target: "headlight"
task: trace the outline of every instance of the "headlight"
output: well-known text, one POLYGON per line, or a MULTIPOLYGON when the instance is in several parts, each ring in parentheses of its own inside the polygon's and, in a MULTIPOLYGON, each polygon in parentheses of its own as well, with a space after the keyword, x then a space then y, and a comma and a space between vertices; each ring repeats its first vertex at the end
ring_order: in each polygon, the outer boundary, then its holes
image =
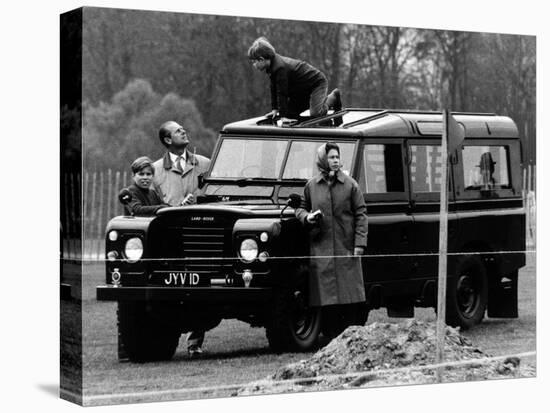
POLYGON ((128 262, 132 263, 138 261, 142 257, 143 253, 143 244, 140 238, 135 237, 127 240, 125 246, 125 254, 128 262))
POLYGON ((258 247, 257 243, 254 239, 249 238, 242 240, 240 247, 240 255, 243 261, 248 262, 252 262, 258 255, 258 247))

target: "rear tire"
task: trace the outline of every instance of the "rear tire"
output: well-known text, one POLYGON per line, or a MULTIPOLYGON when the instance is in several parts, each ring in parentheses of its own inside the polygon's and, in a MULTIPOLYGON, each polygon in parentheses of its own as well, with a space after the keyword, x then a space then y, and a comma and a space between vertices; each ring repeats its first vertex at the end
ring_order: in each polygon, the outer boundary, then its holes
POLYGON ((173 357, 179 342, 180 333, 174 325, 163 321, 162 317, 155 313, 153 307, 143 302, 129 301, 119 301, 117 314, 118 322, 119 339, 121 342, 123 351, 130 361, 139 363, 151 361, 169 360, 173 357))
POLYGON ((454 326, 458 326, 465 330, 473 327, 481 322, 484 316, 487 307, 488 295, 488 282, 485 268, 479 257, 469 256, 457 265, 458 270, 455 277, 449 278, 449 284, 447 290, 447 304, 446 321, 448 325, 454 326))
POLYGON ((317 345, 321 327, 321 314, 320 307, 309 307, 307 297, 300 291, 282 290, 275 293, 273 300, 272 307, 271 319, 266 328, 266 335, 271 349, 276 352, 295 351, 301 352, 315 349, 317 345))

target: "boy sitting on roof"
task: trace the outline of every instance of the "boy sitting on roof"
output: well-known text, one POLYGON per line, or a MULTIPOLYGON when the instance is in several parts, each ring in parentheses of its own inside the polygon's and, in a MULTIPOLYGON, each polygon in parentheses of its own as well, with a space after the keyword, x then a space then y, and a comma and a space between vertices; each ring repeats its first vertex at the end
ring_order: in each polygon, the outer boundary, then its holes
POLYGON ((335 89, 327 96, 328 83, 324 74, 316 68, 305 62, 277 54, 274 48, 265 37, 260 37, 254 41, 248 51, 248 57, 255 69, 266 72, 270 76, 272 111, 265 115, 270 118, 279 117, 297 119, 301 112, 309 108, 311 117, 325 116, 329 108, 335 111, 341 110, 342 104, 339 90, 335 89))

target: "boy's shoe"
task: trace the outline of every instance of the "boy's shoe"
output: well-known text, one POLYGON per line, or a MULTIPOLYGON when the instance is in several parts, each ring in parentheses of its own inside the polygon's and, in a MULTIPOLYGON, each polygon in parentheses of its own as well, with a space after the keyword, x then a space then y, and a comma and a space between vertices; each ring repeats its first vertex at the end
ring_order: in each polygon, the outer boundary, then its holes
POLYGON ((327 104, 328 108, 332 108, 335 112, 340 111, 342 108, 341 94, 338 88, 335 88, 327 97, 327 104))
POLYGON ((193 345, 188 348, 188 353, 191 358, 195 358, 200 357, 203 353, 203 351, 201 347, 197 345, 193 345))

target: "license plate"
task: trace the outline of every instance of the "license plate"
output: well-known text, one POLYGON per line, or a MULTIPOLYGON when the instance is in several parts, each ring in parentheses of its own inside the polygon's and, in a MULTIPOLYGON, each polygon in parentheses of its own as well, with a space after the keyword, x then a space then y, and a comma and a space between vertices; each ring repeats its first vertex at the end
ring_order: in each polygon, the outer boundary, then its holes
POLYGON ((197 286, 201 283, 201 278, 199 274, 194 272, 187 272, 175 271, 171 272, 163 272, 164 284, 168 286, 197 286))

